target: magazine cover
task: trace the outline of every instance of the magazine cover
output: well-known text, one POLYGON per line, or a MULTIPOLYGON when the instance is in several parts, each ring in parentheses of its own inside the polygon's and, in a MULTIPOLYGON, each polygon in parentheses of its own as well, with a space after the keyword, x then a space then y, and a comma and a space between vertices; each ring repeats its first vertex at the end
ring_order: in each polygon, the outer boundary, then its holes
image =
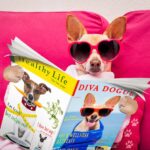
MULTIPOLYGON (((60 148, 64 149, 71 148, 78 149, 82 150, 91 149, 95 150, 95 148, 110 149, 116 137, 125 118, 125 113, 121 113, 121 104, 118 103, 122 100, 120 99, 125 99, 130 101, 134 101, 135 94, 131 91, 116 85, 110 84, 105 82, 95 81, 80 81, 77 87, 76 91, 74 95, 71 99, 60 130, 55 143, 54 148, 60 148)), ((137 109, 137 105, 135 103, 135 109, 137 109)))
POLYGON ((23 148, 36 150, 37 148, 45 150, 51 149, 56 137, 62 121, 70 98, 74 88, 68 89, 77 82, 73 78, 68 76, 57 69, 51 66, 49 66, 37 61, 21 57, 11 57, 12 62, 13 62, 12 66, 16 67, 16 63, 21 66, 24 72, 23 78, 19 82, 15 83, 11 82, 8 86, 5 96, 5 100, 6 108, 2 124, 1 129, 0 135, 23 147, 23 148))

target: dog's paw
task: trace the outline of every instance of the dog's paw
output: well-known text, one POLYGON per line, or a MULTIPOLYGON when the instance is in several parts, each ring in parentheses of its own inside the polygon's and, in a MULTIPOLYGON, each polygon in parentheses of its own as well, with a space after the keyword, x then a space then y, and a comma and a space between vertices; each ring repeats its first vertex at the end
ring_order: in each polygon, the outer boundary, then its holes
POLYGON ((15 83, 21 80, 23 76, 24 72, 22 68, 20 66, 16 65, 17 66, 9 66, 6 68, 5 69, 3 73, 3 75, 4 79, 11 82, 15 82, 15 83))
POLYGON ((138 105, 137 101, 133 99, 129 96, 125 96, 121 97, 119 104, 119 110, 123 113, 128 114, 126 115, 131 115, 135 113, 136 113, 137 109, 138 109, 138 105))

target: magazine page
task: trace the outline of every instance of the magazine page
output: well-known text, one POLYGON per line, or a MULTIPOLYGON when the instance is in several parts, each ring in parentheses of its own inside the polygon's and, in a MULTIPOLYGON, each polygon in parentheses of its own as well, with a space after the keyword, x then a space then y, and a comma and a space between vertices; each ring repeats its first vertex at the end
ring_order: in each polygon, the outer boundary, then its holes
POLYGON ((21 146, 26 149, 30 149, 34 150, 39 149, 47 150, 51 149, 56 137, 60 127, 71 96, 74 92, 74 88, 77 82, 78 81, 69 76, 58 69, 35 60, 29 59, 22 57, 14 56, 16 57, 11 57, 12 62, 12 66, 19 65, 23 69, 24 73, 23 77, 20 81, 16 83, 10 82, 7 89, 5 96, 5 100, 6 108, 3 119, 1 128, 0 135, 21 146))
POLYGON ((130 102, 135 102, 135 105, 132 105, 134 111, 136 111, 138 108, 136 101, 133 99, 137 96, 133 91, 116 85, 105 82, 99 81, 80 81, 77 86, 76 91, 74 95, 71 99, 66 113, 54 146, 54 149, 67 149, 72 148, 78 150, 95 150, 96 148, 100 148, 106 150, 110 149, 118 133, 128 112, 122 111, 122 107, 120 102, 128 100, 130 102))
MULTIPOLYGON (((28 58, 38 60, 44 63, 48 64, 52 66, 55 66, 57 69, 58 67, 45 58, 39 54, 34 50, 18 38, 16 36, 14 40, 11 40, 11 44, 8 44, 8 46, 12 54, 12 55, 17 56, 27 57, 28 58)), ((59 69, 61 70, 60 67, 59 69)))

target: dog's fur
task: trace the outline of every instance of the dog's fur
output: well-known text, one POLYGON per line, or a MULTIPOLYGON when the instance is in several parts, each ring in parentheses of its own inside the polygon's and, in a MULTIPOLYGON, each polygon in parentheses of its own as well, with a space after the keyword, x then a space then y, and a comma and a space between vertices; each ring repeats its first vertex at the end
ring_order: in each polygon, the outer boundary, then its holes
MULTIPOLYGON (((123 16, 116 19, 111 23, 103 34, 88 34, 84 26, 80 21, 79 19, 74 16, 70 14, 70 15, 67 16, 67 20, 66 25, 68 36, 67 34, 68 40, 68 42, 81 41, 85 41, 91 44, 92 45, 97 45, 100 41, 110 39, 114 39, 118 40, 122 39, 124 32, 125 34, 126 26, 126 18, 123 16)), ((91 54, 87 61, 81 64, 75 62, 76 66, 76 69, 77 73, 79 76, 85 74, 90 74, 94 76, 96 76, 103 72, 111 72, 111 67, 112 63, 107 61, 102 60, 100 56, 95 49, 93 49, 91 54)))
MULTIPOLYGON (((99 116, 98 112, 95 112, 90 115, 85 117, 84 118, 81 122, 82 123, 79 123, 75 129, 75 131, 86 132, 86 131, 100 129, 100 127, 99 120, 103 117, 99 116), (89 126, 88 125, 89 123, 93 124, 89 126)), ((120 98, 120 96, 115 96, 106 101, 104 104, 96 104, 96 101, 94 95, 90 93, 88 93, 85 98, 83 107, 87 108, 85 107, 100 108, 114 108, 117 103, 119 102, 120 98)))

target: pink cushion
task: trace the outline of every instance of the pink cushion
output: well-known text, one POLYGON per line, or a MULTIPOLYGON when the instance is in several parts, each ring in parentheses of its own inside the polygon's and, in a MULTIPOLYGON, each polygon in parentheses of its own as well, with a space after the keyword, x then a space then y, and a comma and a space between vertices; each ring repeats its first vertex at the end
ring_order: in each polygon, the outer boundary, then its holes
POLYGON ((150 10, 146 10, 148 11, 139 11, 131 12, 124 15, 127 17, 127 28, 126 32, 124 36, 123 45, 124 49, 121 52, 119 57, 115 61, 113 64, 113 70, 115 73, 116 77, 150 77, 150 67, 150 50, 149 52, 150 44, 150 10))

